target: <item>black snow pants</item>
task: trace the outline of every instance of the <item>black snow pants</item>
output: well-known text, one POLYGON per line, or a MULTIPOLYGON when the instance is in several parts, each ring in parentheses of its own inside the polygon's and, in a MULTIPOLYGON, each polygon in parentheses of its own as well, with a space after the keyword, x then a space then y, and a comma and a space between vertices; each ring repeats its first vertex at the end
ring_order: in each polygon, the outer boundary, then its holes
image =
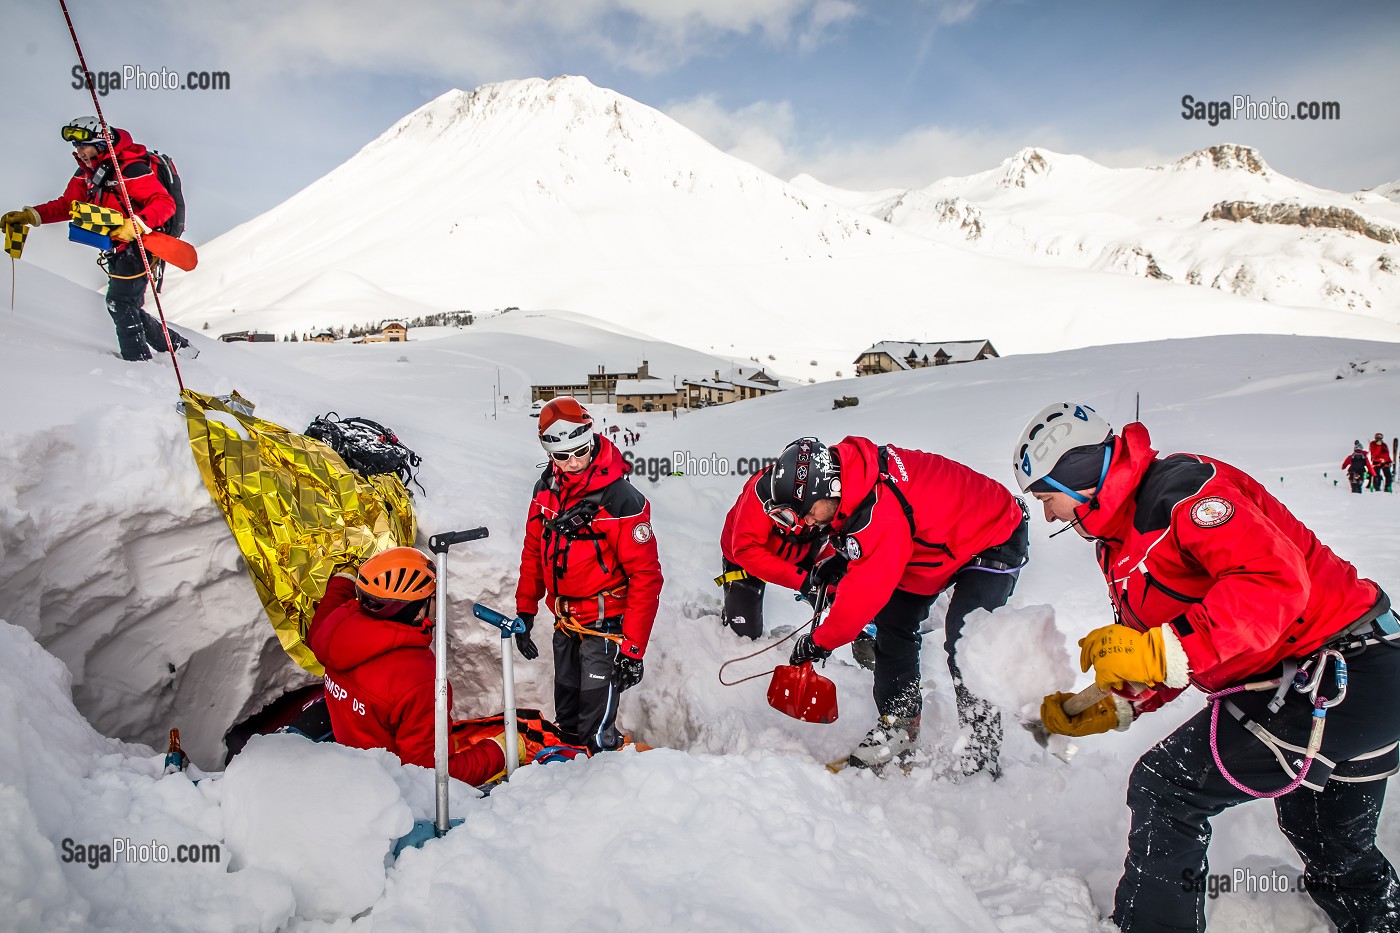
MULTIPOLYGON (((165 352, 167 345, 159 320, 144 310, 144 302, 147 285, 144 267, 137 249, 131 246, 109 255, 107 269, 109 276, 106 304, 115 326, 121 355, 124 360, 135 361, 152 359, 152 348, 165 352)), ((187 345, 188 341, 171 328, 170 337, 176 351, 187 345)))
MULTIPOLYGON (((741 579, 723 584, 724 602, 722 613, 722 624, 728 626, 739 635, 753 639, 760 637, 763 631, 763 599, 767 583, 757 577, 749 575, 741 579)), ((796 566, 803 571, 810 571, 820 548, 818 541, 795 542, 781 555, 789 559, 804 548, 805 552, 796 562, 796 566)), ((724 574, 744 569, 727 559, 723 559, 724 574)))
MULTIPOLYGON (((1305 784, 1274 800, 1279 826, 1304 862, 1307 892, 1342 933, 1371 933, 1400 930, 1400 879, 1374 843, 1388 776, 1397 766, 1396 740, 1400 738, 1400 649, 1379 643, 1348 659, 1350 683, 1345 701, 1327 712, 1322 750, 1309 769, 1305 784)), ((1204 930, 1211 817, 1254 798, 1233 786, 1221 773, 1212 757, 1208 706, 1147 752, 1132 770, 1127 798, 1132 817, 1123 875, 1116 890, 1114 918, 1123 933, 1196 933, 1204 930)), ((1250 731, 1222 703, 1216 745, 1227 770, 1238 781, 1257 791, 1277 791, 1292 781, 1273 748, 1250 731)), ((1311 701, 1292 690, 1278 714, 1267 710, 1271 693, 1244 693, 1231 696, 1236 712, 1286 744, 1305 747, 1313 718, 1311 701)), ((1336 682, 1330 670, 1321 687, 1324 696, 1335 696, 1336 682)), ((1283 750, 1290 763, 1302 759, 1301 750, 1283 750)))
MULTIPOLYGON (((724 602, 722 612, 722 624, 731 628, 736 634, 756 640, 763 632, 763 599, 766 588, 765 582, 757 577, 747 576, 723 584, 724 602)), ((722 564, 725 574, 743 569, 726 559, 722 564)))
POLYGON ((1374 491, 1382 491, 1382 480, 1384 492, 1392 492, 1394 468, 1393 462, 1375 464, 1375 471, 1372 475, 1370 488, 1374 491))
POLYGON ((552 638, 555 669, 555 719, 566 741, 572 744, 586 745, 591 752, 614 750, 623 743, 615 725, 620 694, 615 673, 615 661, 619 650, 617 641, 602 635, 621 635, 622 618, 616 615, 587 626, 599 635, 580 635, 557 627, 552 638))

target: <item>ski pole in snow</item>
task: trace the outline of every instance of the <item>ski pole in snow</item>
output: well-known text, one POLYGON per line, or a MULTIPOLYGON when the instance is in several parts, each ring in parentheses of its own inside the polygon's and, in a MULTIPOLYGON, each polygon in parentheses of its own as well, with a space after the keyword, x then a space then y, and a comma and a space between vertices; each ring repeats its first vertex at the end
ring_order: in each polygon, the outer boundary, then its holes
POLYGON ((524 621, 518 617, 513 619, 493 609, 478 603, 473 605, 473 613, 476 617, 497 627, 501 632, 504 716, 506 744, 505 751, 505 768, 507 780, 519 765, 518 729, 514 690, 512 639, 514 635, 526 633, 524 621))
POLYGON ((449 829, 448 768, 450 755, 446 632, 447 628, 447 609, 446 578, 448 551, 452 545, 487 537, 489 533, 487 527, 476 528, 430 536, 429 547, 435 556, 436 566, 437 607, 434 637, 435 671, 435 740, 434 745, 436 808, 435 832, 439 836, 444 835, 449 829))

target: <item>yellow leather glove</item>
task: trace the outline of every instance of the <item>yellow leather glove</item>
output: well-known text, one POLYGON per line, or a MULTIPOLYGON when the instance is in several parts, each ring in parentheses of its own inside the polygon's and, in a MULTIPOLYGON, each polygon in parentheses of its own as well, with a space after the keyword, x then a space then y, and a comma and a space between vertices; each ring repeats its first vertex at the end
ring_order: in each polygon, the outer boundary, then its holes
POLYGON ((1112 695, 1107 696, 1075 716, 1067 715, 1063 707, 1064 702, 1075 695, 1070 693, 1058 692, 1044 698, 1041 709, 1041 721, 1049 733, 1077 737, 1098 734, 1117 729, 1121 726, 1116 698, 1112 695))
POLYGON ((0 225, 12 227, 23 225, 36 226, 41 225, 41 219, 34 208, 26 206, 19 210, 11 211, 0 216, 0 225))
POLYGON ((137 218, 127 217, 120 228, 110 234, 111 239, 126 242, 136 239, 138 229, 142 236, 150 232, 137 218))
POLYGON ((1093 666, 1097 684, 1106 691, 1122 687, 1125 681, 1151 685, 1164 682, 1167 677, 1167 661, 1162 628, 1154 628, 1143 634, 1124 625, 1114 624, 1096 629, 1078 642, 1081 648, 1080 670, 1086 672, 1093 666))

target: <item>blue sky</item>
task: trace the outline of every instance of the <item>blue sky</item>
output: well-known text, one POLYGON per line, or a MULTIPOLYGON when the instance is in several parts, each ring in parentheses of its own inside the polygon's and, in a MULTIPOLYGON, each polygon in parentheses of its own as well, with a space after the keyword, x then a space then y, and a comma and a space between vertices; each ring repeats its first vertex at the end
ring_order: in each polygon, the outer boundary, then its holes
MULTIPOLYGON (((339 164, 400 117, 448 89, 516 78, 576 74, 666 112, 719 147, 785 179, 804 171, 829 184, 856 189, 923 186, 941 177, 989 169, 1026 144, 1075 153, 1115 166, 1155 164, 1220 141, 1258 145, 1275 169, 1321 186, 1350 191, 1399 179, 1400 3, 1038 1, 1034 0, 473 0, 462 2, 275 0, 209 3, 151 0, 122 7, 72 0, 69 6, 92 69, 228 70, 230 91, 116 91, 101 99, 109 120, 178 159, 190 202, 190 239, 204 241, 273 206, 339 164), (1180 98, 1187 93, 1208 101, 1245 93, 1256 99, 1339 101, 1341 121, 1206 123, 1182 120, 1180 98)), ((12 77, 1 108, 7 139, 0 203, 4 210, 58 195, 72 164, 56 127, 93 109, 85 91, 71 88, 75 56, 57 3, 0 0, 0 52, 12 77)), ((31 236, 26 258, 92 282, 91 254, 47 230, 31 236)))

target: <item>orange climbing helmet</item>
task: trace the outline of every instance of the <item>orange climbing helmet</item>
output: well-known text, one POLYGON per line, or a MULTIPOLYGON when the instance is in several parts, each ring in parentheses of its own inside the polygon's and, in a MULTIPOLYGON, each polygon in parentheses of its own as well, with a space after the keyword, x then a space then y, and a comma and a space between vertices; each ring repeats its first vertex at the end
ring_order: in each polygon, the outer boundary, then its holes
POLYGON ((418 612, 436 592, 436 576, 434 563, 418 549, 409 547, 396 547, 381 552, 366 560, 359 570, 356 581, 356 593, 362 608, 371 615, 409 623, 417 622, 418 612), (411 606, 414 612, 405 612, 411 606))

